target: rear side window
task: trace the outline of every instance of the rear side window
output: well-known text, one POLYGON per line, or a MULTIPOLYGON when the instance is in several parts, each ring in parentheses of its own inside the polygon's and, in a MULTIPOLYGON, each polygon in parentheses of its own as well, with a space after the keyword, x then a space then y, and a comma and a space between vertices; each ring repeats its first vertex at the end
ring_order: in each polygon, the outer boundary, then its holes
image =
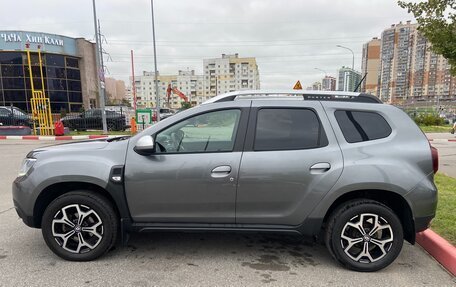
POLYGON ((328 141, 317 116, 314 111, 307 109, 283 109, 270 108, 266 109, 262 109, 258 111, 257 122, 254 146, 254 151, 279 150, 284 150, 307 149, 316 148, 327 145, 328 141))
POLYGON ((387 122, 380 114, 373 112, 352 111, 344 110, 337 110, 335 114, 336 119, 347 142, 350 143, 354 143, 379 139, 388 137, 391 134, 392 130, 387 122))

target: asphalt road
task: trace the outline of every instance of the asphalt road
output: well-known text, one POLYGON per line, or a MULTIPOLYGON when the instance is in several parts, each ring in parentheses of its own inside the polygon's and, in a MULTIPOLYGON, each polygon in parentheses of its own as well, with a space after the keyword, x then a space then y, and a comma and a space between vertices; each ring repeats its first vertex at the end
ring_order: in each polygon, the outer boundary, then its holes
MULTIPOLYGON (((412 246, 406 243, 398 259, 389 267, 376 273, 360 273, 346 270, 333 261, 324 247, 300 241, 295 238, 273 235, 243 234, 203 234, 161 233, 133 235, 127 247, 118 247, 97 261, 84 263, 64 261, 52 254, 43 241, 40 230, 27 228, 14 212, 11 196, 11 183, 15 177, 21 161, 29 150, 50 143, 6 140, 0 143, 0 286, 255 286, 428 286, 456 286, 456 279, 443 270, 441 266, 418 246, 412 246)), ((456 143, 436 145, 444 155, 441 159, 442 166, 449 162, 448 170, 453 170, 456 151, 456 143)))
POLYGON ((456 139, 456 137, 448 133, 430 133, 432 134, 427 134, 428 138, 431 138, 435 140, 430 143, 439 150, 439 170, 443 173, 456 178, 456 142, 451 142, 439 141, 442 139, 456 139))

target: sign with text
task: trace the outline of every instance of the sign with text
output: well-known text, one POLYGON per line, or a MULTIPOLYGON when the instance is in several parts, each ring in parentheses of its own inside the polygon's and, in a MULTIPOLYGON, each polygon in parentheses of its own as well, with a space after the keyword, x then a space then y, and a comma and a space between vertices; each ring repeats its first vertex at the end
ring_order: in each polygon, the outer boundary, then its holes
POLYGON ((37 49, 37 46, 40 45, 43 52, 57 53, 62 54, 72 55, 76 55, 76 41, 72 38, 59 35, 43 33, 32 32, 22 31, 0 31, 0 50, 14 51, 17 50, 25 50, 25 46, 27 43, 30 44, 30 48, 32 51, 37 49))

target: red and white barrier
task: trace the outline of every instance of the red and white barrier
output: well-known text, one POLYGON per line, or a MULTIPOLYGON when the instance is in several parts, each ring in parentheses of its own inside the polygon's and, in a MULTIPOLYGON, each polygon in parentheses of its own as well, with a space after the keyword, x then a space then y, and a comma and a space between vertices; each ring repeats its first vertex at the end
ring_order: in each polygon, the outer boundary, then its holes
POLYGON ((0 140, 40 140, 49 141, 70 140, 84 140, 91 139, 110 138, 114 137, 127 136, 125 135, 87 135, 65 136, 35 136, 31 135, 19 136, 8 136, 0 135, 0 140))

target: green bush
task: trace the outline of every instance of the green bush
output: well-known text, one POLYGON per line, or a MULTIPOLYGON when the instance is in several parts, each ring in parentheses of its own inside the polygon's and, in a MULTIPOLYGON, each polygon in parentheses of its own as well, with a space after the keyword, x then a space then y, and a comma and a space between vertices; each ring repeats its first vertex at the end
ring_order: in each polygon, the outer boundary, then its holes
POLYGON ((435 114, 419 114, 413 118, 415 122, 419 125, 426 126, 438 126, 445 125, 444 119, 435 114))

